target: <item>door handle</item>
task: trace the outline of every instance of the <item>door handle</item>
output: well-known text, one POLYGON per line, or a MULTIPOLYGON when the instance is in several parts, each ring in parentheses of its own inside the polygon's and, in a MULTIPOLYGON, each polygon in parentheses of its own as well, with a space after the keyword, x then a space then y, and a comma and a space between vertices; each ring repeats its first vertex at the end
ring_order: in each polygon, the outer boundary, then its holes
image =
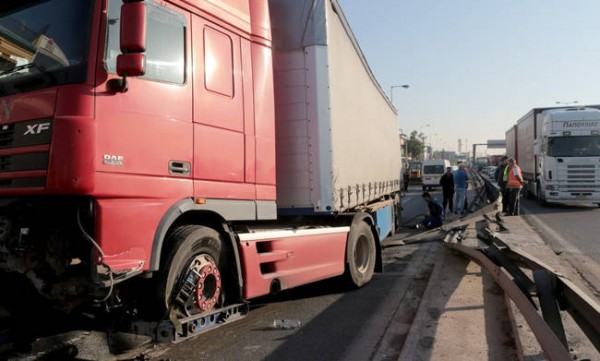
POLYGON ((191 171, 191 166, 190 162, 182 161, 169 161, 169 174, 176 175, 190 175, 191 171))

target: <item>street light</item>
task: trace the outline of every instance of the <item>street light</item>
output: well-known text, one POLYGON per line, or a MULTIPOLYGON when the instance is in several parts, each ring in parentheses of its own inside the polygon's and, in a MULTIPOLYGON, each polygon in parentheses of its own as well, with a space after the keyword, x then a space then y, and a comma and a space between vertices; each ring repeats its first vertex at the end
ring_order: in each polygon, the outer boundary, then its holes
POLYGON ((393 97, 393 90, 396 88, 402 88, 407 89, 411 86, 407 84, 402 84, 404 85, 392 85, 390 88, 390 101, 394 106, 393 97))
POLYGON ((407 89, 411 86, 407 84, 402 84, 404 85, 392 85, 390 88, 390 99, 393 105, 393 92, 394 88, 402 88, 407 89))
POLYGON ((571 105, 572 104, 576 104, 579 102, 576 100, 574 101, 565 102, 557 101, 555 102, 556 104, 561 105, 561 104, 567 106, 571 105))

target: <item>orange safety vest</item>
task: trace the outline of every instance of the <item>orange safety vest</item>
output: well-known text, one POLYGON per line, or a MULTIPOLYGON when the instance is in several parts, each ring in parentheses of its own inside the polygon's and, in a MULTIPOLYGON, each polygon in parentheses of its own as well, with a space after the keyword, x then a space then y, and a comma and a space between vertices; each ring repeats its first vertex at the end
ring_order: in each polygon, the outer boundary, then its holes
POLYGON ((519 166, 515 164, 513 168, 510 168, 508 172, 508 176, 507 187, 513 188, 517 188, 522 187, 523 183, 517 179, 517 178, 514 173, 514 169, 517 169, 519 175, 520 175, 521 179, 523 178, 522 173, 522 172, 519 166))

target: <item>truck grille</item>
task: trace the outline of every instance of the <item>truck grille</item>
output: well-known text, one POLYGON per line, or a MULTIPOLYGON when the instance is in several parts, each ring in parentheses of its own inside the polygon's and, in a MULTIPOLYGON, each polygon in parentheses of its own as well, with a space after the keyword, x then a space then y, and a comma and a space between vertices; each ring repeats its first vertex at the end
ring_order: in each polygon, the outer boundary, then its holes
POLYGON ((38 119, 29 121, 0 125, 0 190, 6 189, 25 188, 37 188, 46 186, 46 174, 49 163, 49 147, 52 135, 52 119, 38 119))
POLYGON ((0 128, 0 149, 50 144, 52 132, 52 120, 48 119, 37 119, 37 120, 1 125, 0 128))
POLYGON ((13 123, 9 125, 3 125, 0 129, 0 148, 5 148, 11 146, 13 141, 14 127, 13 123))
POLYGON ((0 156, 0 173, 7 172, 37 170, 47 170, 49 153, 45 152, 38 152, 34 153, 20 154, 0 156))
POLYGON ((575 192, 591 192, 600 190, 600 166, 593 164, 570 164, 566 166, 567 174, 567 183, 563 187, 566 191, 575 192))
POLYGON ((23 188, 34 188, 45 187, 46 183, 46 177, 29 177, 27 178, 1 179, 0 180, 0 189, 23 188))

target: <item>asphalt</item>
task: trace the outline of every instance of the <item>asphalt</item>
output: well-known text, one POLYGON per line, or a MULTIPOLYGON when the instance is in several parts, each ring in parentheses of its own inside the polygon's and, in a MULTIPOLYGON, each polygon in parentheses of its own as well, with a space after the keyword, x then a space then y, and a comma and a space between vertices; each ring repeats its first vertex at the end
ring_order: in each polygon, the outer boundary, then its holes
POLYGON ((438 255, 435 267, 401 353, 398 359, 407 361, 422 360, 518 360, 508 311, 505 304, 502 290, 480 266, 465 257, 446 248, 442 248, 438 255))

